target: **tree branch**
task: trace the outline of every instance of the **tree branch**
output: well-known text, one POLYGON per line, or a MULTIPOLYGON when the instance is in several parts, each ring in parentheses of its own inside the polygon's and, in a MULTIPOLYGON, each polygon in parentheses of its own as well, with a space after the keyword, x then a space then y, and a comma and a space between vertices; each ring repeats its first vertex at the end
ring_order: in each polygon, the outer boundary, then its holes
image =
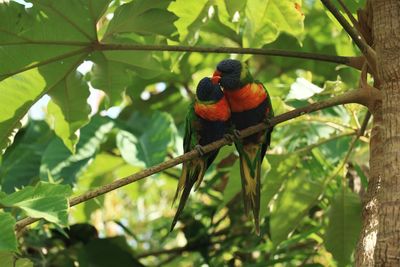
MULTIPOLYGON (((316 111, 338 105, 352 103, 358 103, 369 107, 373 101, 369 98, 376 96, 365 89, 357 89, 336 97, 331 98, 327 100, 312 104, 305 107, 295 109, 277 116, 270 120, 269 125, 262 123, 250 127, 240 131, 240 138, 244 138, 251 135, 288 120, 316 111)), ((197 150, 193 150, 182 155, 128 176, 117 180, 108 184, 89 191, 81 195, 71 198, 69 205, 71 207, 124 186, 142 179, 159 172, 200 156, 197 150)), ((224 138, 223 138, 203 147, 204 154, 207 153, 226 145, 233 143, 224 138)), ((15 228, 17 232, 19 231, 28 225, 41 219, 27 217, 18 221, 15 228)))
POLYGON ((361 51, 365 56, 370 63, 374 66, 376 65, 376 54, 374 50, 369 46, 361 36, 348 22, 345 18, 332 3, 331 0, 321 0, 321 1, 324 5, 334 16, 350 36, 354 43, 358 46, 361 51))
POLYGON ((358 30, 359 30, 358 27, 358 22, 350 11, 347 7, 342 0, 338 0, 339 4, 340 4, 344 11, 347 15, 355 28, 358 30))
POLYGON ((266 49, 227 47, 212 47, 190 46, 166 45, 153 45, 131 44, 118 44, 97 43, 93 44, 93 49, 105 51, 116 50, 122 51, 122 50, 145 51, 160 51, 183 52, 219 53, 244 54, 260 55, 277 56, 297 58, 305 59, 309 59, 334 63, 347 65, 353 68, 352 61, 353 57, 340 56, 319 54, 306 52, 292 51, 273 49, 266 49))

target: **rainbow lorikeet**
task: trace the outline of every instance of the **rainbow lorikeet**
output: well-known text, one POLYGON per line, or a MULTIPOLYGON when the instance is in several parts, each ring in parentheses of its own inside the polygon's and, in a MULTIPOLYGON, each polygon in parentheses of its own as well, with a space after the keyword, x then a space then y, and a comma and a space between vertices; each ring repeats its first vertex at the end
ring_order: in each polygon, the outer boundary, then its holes
MULTIPOLYGON (((269 94, 263 84, 253 79, 250 73, 247 65, 237 60, 228 59, 220 62, 217 67, 212 79, 219 82, 229 103, 231 111, 231 121, 236 130, 241 130, 263 122, 268 122, 274 115, 269 94)), ((254 218, 256 233, 259 234, 260 188, 261 164, 271 140, 271 136, 272 128, 268 128, 266 131, 262 131, 240 140, 236 141, 235 145, 239 153, 242 185, 242 192, 244 200, 244 206, 246 215, 251 207, 254 218)))
POLYGON ((184 207, 193 186, 196 182, 195 191, 199 186, 206 171, 218 154, 218 149, 205 154, 201 151, 201 147, 224 137, 229 126, 230 115, 231 115, 228 103, 218 83, 214 83, 210 78, 203 78, 198 84, 196 92, 196 97, 190 107, 186 117, 184 141, 183 147, 185 153, 197 148, 201 156, 199 158, 183 163, 182 173, 180 177, 176 193, 173 202, 181 195, 180 202, 171 226, 172 231, 184 207))

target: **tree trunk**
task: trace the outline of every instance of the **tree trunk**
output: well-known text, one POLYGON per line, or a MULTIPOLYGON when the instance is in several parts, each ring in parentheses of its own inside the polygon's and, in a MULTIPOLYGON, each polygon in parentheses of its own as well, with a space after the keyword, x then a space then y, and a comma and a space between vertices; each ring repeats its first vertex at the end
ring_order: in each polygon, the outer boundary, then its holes
POLYGON ((383 157, 376 157, 373 150, 371 154, 371 173, 380 178, 378 196, 378 230, 377 239, 374 256, 374 266, 400 266, 400 0, 372 0, 372 7, 373 14, 372 29, 373 37, 377 59, 377 67, 381 90, 383 94, 382 105, 382 139, 380 145, 382 148, 383 157), (382 161, 380 164, 376 161, 382 161))
POLYGON ((379 188, 380 178, 383 169, 382 130, 382 118, 381 114, 382 110, 381 104, 375 107, 373 125, 370 140, 370 169, 367 193, 363 197, 362 201, 363 205, 363 222, 361 234, 357 247, 356 254, 356 266, 361 267, 372 267, 374 264, 374 251, 376 243, 378 226, 378 202, 377 197, 379 188))

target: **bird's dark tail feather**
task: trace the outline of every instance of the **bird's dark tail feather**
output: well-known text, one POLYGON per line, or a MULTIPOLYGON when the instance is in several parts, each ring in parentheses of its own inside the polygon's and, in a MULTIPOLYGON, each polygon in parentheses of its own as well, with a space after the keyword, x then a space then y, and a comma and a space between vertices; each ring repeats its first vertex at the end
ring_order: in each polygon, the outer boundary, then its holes
POLYGON ((259 144, 248 144, 243 146, 240 155, 240 166, 242 185, 242 191, 244 203, 244 208, 247 216, 250 209, 252 210, 255 226, 256 235, 260 234, 259 218, 260 204, 260 187, 261 165, 261 155, 260 157, 261 148, 259 144))
POLYGON ((174 228, 184 208, 190 194, 191 190, 193 186, 197 180, 196 188, 199 186, 204 176, 206 170, 205 165, 205 161, 201 159, 197 159, 189 163, 189 165, 184 165, 181 176, 179 180, 177 191, 174 198, 174 203, 176 199, 181 193, 179 205, 171 225, 170 231, 172 231, 174 228))

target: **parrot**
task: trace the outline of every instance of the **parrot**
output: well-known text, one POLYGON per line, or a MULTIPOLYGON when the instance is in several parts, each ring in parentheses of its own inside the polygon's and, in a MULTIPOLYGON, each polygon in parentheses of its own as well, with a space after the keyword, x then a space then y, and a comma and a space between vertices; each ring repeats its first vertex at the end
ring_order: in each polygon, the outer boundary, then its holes
MULTIPOLYGON (((270 119, 274 117, 270 96, 267 90, 261 82, 254 80, 247 65, 237 60, 227 59, 218 63, 211 80, 220 84, 231 109, 231 120, 236 136, 240 134, 238 131, 263 122, 268 124, 270 119)), ((260 234, 259 218, 260 204, 260 187, 261 165, 267 149, 270 146, 272 127, 268 127, 265 131, 262 131, 245 138, 241 141, 237 139, 234 143, 239 154, 243 201, 246 216, 251 208, 253 214, 256 234, 260 234)))
POLYGON ((207 153, 202 152, 201 147, 213 142, 224 137, 230 125, 230 112, 229 105, 221 89, 219 84, 208 77, 201 79, 197 86, 195 99, 191 104, 188 112, 186 116, 183 146, 185 153, 195 149, 199 151, 200 157, 184 163, 182 169, 173 203, 173 205, 179 195, 181 196, 177 211, 173 220, 170 231, 172 231, 176 224, 184 207, 193 186, 196 182, 195 192, 202 181, 206 171, 215 159, 219 151, 218 149, 207 153))

